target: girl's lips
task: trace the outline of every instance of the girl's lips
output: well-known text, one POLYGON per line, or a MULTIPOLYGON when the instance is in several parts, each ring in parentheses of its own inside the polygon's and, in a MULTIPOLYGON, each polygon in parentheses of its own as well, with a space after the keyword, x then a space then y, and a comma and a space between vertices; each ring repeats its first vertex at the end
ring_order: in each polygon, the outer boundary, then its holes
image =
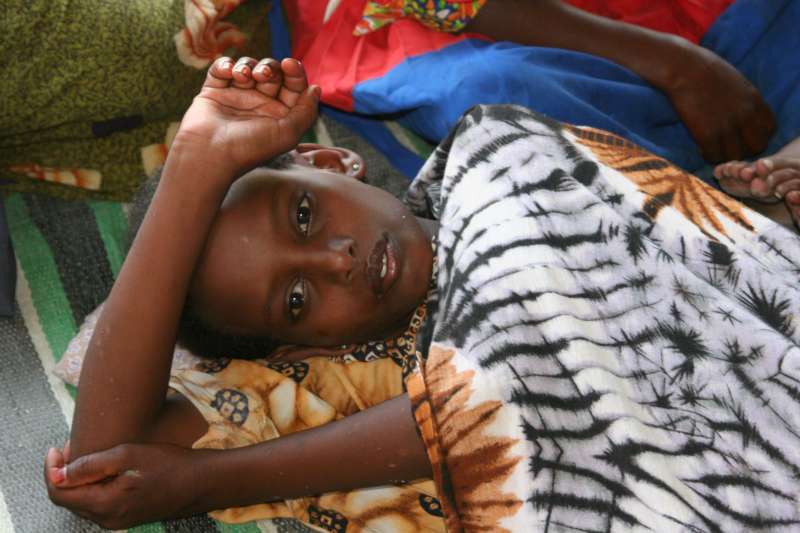
POLYGON ((382 297, 388 292, 397 280, 399 273, 399 248, 393 238, 385 232, 376 243, 368 257, 366 273, 369 285, 376 297, 382 297))

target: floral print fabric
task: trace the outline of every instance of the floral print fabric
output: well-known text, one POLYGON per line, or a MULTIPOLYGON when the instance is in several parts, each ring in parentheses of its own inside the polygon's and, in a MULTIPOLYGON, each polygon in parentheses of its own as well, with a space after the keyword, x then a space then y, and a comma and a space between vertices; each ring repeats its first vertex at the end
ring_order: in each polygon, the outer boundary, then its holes
POLYGON ((463 30, 485 3, 487 0, 370 0, 365 6, 363 17, 354 30, 354 35, 362 35, 376 30, 401 18, 412 18, 433 29, 448 32, 457 32, 463 30))

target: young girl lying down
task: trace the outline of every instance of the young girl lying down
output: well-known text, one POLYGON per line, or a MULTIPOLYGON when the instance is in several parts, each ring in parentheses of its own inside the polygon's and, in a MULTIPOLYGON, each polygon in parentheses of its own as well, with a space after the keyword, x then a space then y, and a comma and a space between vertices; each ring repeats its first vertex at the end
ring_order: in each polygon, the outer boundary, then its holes
MULTIPOLYGON (((798 238, 721 193, 620 138, 600 131, 561 125, 516 106, 475 107, 434 153, 408 192, 409 209, 390 195, 352 178, 364 165, 346 152, 302 149, 285 170, 257 168, 260 163, 290 151, 316 116, 317 96, 298 62, 223 58, 213 65, 174 142, 153 201, 99 319, 83 368, 69 452, 49 451, 45 476, 51 500, 107 527, 119 528, 149 520, 280 500, 291 513, 327 530, 477 529, 523 531, 552 528, 594 530, 725 531, 761 528, 790 531, 800 520, 795 500, 800 470, 797 273, 800 269, 798 238), (199 414, 214 410, 166 393, 173 348, 184 307, 204 326, 225 335, 290 344, 276 354, 288 364, 312 352, 302 347, 359 343, 400 334, 415 320, 416 346, 402 362, 405 392, 351 416, 260 443, 229 450, 189 449, 208 440, 217 423, 199 414), (405 501, 381 508, 387 484, 432 477, 436 491, 408 495, 443 522, 414 522, 405 501), (381 485, 385 487, 328 498, 325 508, 293 498, 381 485), (339 173, 308 166, 309 157, 339 173)), ((205 403, 224 413, 229 431, 236 432, 252 404, 234 389, 221 389, 205 403)))

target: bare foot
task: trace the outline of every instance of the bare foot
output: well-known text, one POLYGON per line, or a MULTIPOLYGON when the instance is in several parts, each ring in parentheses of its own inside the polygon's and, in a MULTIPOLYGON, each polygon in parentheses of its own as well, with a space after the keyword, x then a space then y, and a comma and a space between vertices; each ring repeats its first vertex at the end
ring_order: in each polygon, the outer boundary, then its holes
MULTIPOLYGON (((733 161, 718 165, 713 172, 723 190, 732 196, 745 200, 754 200, 765 203, 775 203, 783 200, 783 205, 796 229, 800 230, 800 136, 773 155, 750 162, 733 161)), ((757 209, 764 214, 781 222, 775 215, 781 214, 775 209, 757 209)))

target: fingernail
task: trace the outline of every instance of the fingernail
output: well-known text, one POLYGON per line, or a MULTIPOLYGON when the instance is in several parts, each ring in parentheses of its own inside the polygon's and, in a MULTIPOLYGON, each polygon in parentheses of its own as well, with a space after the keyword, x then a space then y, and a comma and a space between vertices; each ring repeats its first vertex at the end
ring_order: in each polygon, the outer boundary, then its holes
POLYGON ((321 89, 320 87, 316 85, 312 85, 308 89, 311 95, 315 97, 317 99, 319 99, 321 94, 321 89))
POLYGON ((51 479, 54 484, 61 484, 66 478, 66 470, 64 466, 59 468, 51 468, 51 479))

